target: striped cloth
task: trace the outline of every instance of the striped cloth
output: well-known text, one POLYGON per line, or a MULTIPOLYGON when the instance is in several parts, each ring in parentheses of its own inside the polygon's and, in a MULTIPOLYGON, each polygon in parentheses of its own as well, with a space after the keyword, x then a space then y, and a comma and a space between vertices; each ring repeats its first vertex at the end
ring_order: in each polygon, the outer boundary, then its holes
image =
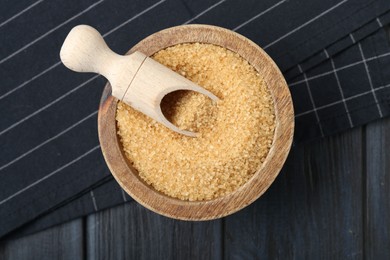
POLYGON ((105 1, 101 0, 69 1, 22 0, 5 2, 0 12, 0 70, 2 77, 2 85, 0 89, 0 145, 1 149, 0 164, 0 220, 0 237, 23 226, 16 235, 35 231, 66 220, 131 200, 113 180, 102 157, 97 137, 96 119, 99 100, 105 81, 102 77, 88 74, 77 74, 69 71, 60 63, 58 53, 63 40, 71 28, 78 24, 88 24, 97 28, 114 51, 124 53, 133 45, 146 36, 164 28, 185 23, 200 23, 213 24, 234 30, 248 37, 264 48, 276 62, 285 74, 292 92, 296 114, 296 143, 344 130, 384 116, 389 115, 389 44, 386 26, 389 21, 390 2, 386 0, 332 0, 328 1, 312 0, 290 1, 284 0, 245 1, 231 0, 212 1, 136 0, 130 4, 125 0, 105 1))

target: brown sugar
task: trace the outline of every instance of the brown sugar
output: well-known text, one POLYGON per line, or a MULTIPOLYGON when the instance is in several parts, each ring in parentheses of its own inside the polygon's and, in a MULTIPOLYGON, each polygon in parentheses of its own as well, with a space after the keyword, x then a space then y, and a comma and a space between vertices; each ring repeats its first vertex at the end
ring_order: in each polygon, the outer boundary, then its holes
POLYGON ((175 92, 165 97, 162 103, 162 109, 167 118, 182 129, 198 132, 197 138, 184 136, 170 130, 121 102, 118 103, 116 117, 119 135, 126 157, 138 171, 141 178, 157 190, 172 197, 191 201, 210 200, 231 193, 250 179, 259 168, 266 158, 273 141, 275 125, 275 117, 272 97, 262 78, 252 66, 239 55, 224 48, 209 44, 192 43, 176 45, 160 51, 153 55, 154 59, 184 76, 218 96, 221 100, 214 104, 209 98, 195 92, 181 91, 175 92))

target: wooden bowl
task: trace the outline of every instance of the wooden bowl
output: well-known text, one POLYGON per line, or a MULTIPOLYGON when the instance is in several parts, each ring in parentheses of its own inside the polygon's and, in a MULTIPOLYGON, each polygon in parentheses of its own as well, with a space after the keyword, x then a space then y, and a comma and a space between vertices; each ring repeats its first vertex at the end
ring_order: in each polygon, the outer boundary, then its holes
POLYGON ((105 159, 111 172, 117 181, 126 192, 138 202, 150 210, 169 217, 184 220, 207 220, 219 218, 233 213, 252 203, 266 191, 279 173, 286 159, 292 143, 294 128, 294 115, 291 96, 287 85, 279 69, 270 57, 256 44, 244 37, 232 31, 218 27, 206 25, 185 25, 165 29, 146 38, 133 47, 128 53, 129 54, 135 51, 140 51, 149 56, 167 47, 182 43, 190 43, 194 42, 207 43, 221 46, 239 54, 251 64, 262 76, 272 95, 275 107, 276 125, 273 143, 268 155, 260 168, 249 181, 235 191, 225 196, 207 201, 190 202, 173 198, 159 192, 140 179, 137 172, 125 156, 118 138, 115 115, 118 100, 110 95, 112 89, 108 82, 105 87, 100 104, 98 118, 98 128, 101 147, 105 159))

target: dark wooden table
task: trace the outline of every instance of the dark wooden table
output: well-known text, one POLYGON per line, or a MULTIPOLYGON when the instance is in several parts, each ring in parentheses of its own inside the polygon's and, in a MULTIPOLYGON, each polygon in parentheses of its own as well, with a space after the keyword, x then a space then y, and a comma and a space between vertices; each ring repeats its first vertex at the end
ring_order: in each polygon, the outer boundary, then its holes
POLYGON ((313 142, 298 145, 293 148, 285 167, 275 182, 263 197, 245 209, 233 215, 220 220, 194 223, 173 220, 158 215, 133 202, 55 227, 39 233, 0 244, 0 259, 177 259, 376 259, 390 259, 390 119, 386 119, 334 136, 313 142))

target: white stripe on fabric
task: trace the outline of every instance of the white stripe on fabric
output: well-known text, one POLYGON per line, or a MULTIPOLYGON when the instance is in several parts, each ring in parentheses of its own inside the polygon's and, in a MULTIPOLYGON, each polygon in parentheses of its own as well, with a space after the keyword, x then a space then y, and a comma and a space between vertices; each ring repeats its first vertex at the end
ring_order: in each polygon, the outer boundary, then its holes
POLYGON ((318 19, 330 12, 332 11, 341 5, 345 3, 350 0, 344 0, 339 3, 335 5, 323 12, 311 19, 303 24, 299 26, 282 36, 270 43, 263 48, 265 50, 280 41, 294 33, 318 19))
MULTIPOLYGON (((345 101, 353 100, 354 99, 368 94, 372 93, 371 89, 370 91, 363 92, 353 96, 345 98, 345 101)), ((341 100, 339 100, 322 106, 320 106, 315 109, 319 110, 333 106, 342 103, 340 102, 344 102, 341 100)), ((299 117, 314 112, 314 109, 313 109, 295 115, 295 117, 299 117)), ((390 84, 382 86, 381 86, 373 90, 376 91, 381 90, 390 87, 390 84)))
POLYGON ((317 112, 316 106, 312 95, 309 83, 307 80, 306 75, 303 71, 300 65, 298 65, 298 67, 301 73, 303 73, 303 74, 305 81, 305 82, 309 96, 317 121, 318 125, 319 125, 320 133, 323 138, 324 134, 321 122, 319 116, 317 112))
POLYGON ((52 176, 64 169, 68 167, 85 157, 101 147, 98 145, 76 158, 60 167, 46 175, 42 178, 32 183, 20 190, 8 197, 0 201, 0 205, 4 204, 5 203, 15 197, 19 195, 29 189, 33 187, 52 176))
POLYGON ((376 20, 379 26, 379 27, 383 27, 383 25, 378 16, 376 19, 376 20))
POLYGON ((16 91, 22 88, 29 83, 34 80, 38 78, 46 73, 50 71, 62 63, 60 62, 58 62, 56 63, 38 74, 37 74, 30 79, 24 82, 18 86, 11 90, 0 96, 0 100, 6 97, 16 91))
MULTIPOLYGON (((334 71, 338 71, 346 69, 363 63, 369 61, 371 61, 385 57, 390 55, 390 52, 389 52, 387 53, 386 53, 368 58, 363 60, 346 65, 335 69, 336 70, 333 70, 318 74, 313 76, 307 77, 307 81, 308 79, 309 81, 315 79, 332 74, 334 71)), ((306 81, 304 80, 300 80, 287 84, 290 86, 292 86, 300 84, 306 81)))
POLYGON ((29 43, 24 46, 6 57, 1 60, 0 59, 0 64, 1 64, 8 60, 16 55, 29 47, 47 36, 61 27, 85 13, 89 11, 95 7, 103 2, 105 0, 100 0, 87 8, 81 12, 70 18, 69 19, 50 30, 45 33, 29 43))
POLYGON ((353 33, 349 34, 350 37, 353 44, 357 43, 356 42, 356 41, 353 35, 351 34, 353 33))
POLYGON ((265 10, 253 17, 241 24, 234 28, 233 31, 237 31, 238 30, 244 26, 255 20, 263 15, 267 13, 278 6, 287 1, 288 0, 284 0, 277 2, 277 3, 265 10))
POLYGON ((363 63, 365 67, 366 72, 369 83, 374 99, 377 104, 377 107, 380 117, 383 117, 383 114, 379 103, 375 92, 374 89, 371 76, 369 70, 367 62, 365 61, 365 57, 362 48, 361 43, 358 43, 359 50, 363 61, 363 63))
POLYGON ((21 155, 17 157, 5 164, 0 167, 0 171, 8 167, 38 149, 50 142, 56 139, 64 134, 68 132, 85 121, 97 114, 98 111, 96 111, 94 112, 75 123, 69 127, 62 131, 56 135, 48 139, 31 149, 21 155))
POLYGON ((183 23, 183 24, 187 24, 195 20, 211 10, 218 6, 224 2, 226 2, 226 0, 222 0, 209 7, 197 15, 183 23))
POLYGON ((115 27, 106 33, 102 36, 105 37, 109 35, 115 31, 119 29, 125 25, 136 19, 149 11, 153 9, 159 5, 166 1, 167 0, 162 0, 145 9, 119 25, 115 27))
POLYGON ((120 187, 118 188, 121 190, 122 198, 124 202, 127 202, 125 191, 120 187))
POLYGON ((1 27, 7 24, 8 23, 21 15, 35 6, 44 1, 45 0, 38 0, 38 1, 32 4, 24 9, 18 13, 14 15, 5 21, 0 24, 0 28, 1 27))
POLYGON ((339 89, 342 100, 341 98, 341 102, 342 101, 344 105, 345 111, 347 115, 351 129, 354 126, 352 120, 344 95, 344 93, 339 79, 335 66, 333 59, 331 57, 330 61, 331 61, 332 68, 334 72, 334 75, 336 79, 337 85, 339 89))
POLYGON ((69 91, 58 98, 42 107, 34 112, 15 123, 5 129, 0 132, 0 136, 14 128, 22 123, 38 114, 46 109, 51 106, 63 99, 72 93, 83 87, 95 79, 99 77, 99 75, 96 75, 79 85, 75 88, 69 91))
POLYGON ((326 49, 322 50, 324 51, 326 58, 330 58, 330 56, 327 50, 326 49))
POLYGON ((91 197, 95 212, 98 211, 97 203, 95 198, 93 190, 91 190, 90 193, 90 197, 91 197))

